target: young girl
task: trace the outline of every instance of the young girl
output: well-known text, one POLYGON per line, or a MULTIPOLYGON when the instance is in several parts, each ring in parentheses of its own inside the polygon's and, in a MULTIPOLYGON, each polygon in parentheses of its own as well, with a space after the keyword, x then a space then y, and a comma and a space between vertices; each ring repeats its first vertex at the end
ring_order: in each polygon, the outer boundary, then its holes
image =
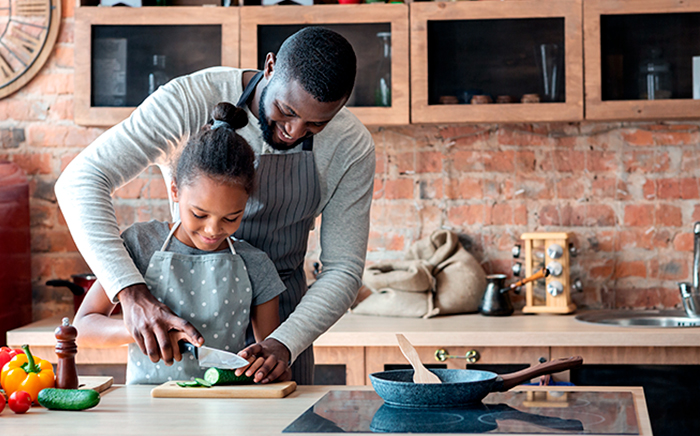
MULTIPOLYGON (((173 224, 155 221, 134 224, 123 232, 122 237, 127 250, 142 274, 152 294, 180 317, 189 321, 203 336, 207 346, 236 352, 244 348, 248 323, 252 324, 256 341, 261 341, 279 325, 278 296, 285 288, 274 266, 265 253, 240 240, 235 240, 230 236, 239 228, 249 194, 254 188, 254 151, 234 130, 244 127, 248 121, 245 111, 228 103, 219 103, 212 113, 213 120, 189 140, 173 171, 172 198, 177 204, 180 220, 173 224)), ((91 287, 73 322, 79 332, 78 345, 89 347, 113 347, 129 343, 127 383, 162 383, 169 380, 184 380, 202 376, 204 371, 191 354, 182 356, 174 345, 175 362, 171 367, 162 362, 153 362, 141 352, 121 320, 108 318, 114 307, 100 284, 91 287)), ((185 333, 172 333, 170 343, 175 344, 185 333)), ((261 363, 256 361, 251 367, 255 371, 261 363)))

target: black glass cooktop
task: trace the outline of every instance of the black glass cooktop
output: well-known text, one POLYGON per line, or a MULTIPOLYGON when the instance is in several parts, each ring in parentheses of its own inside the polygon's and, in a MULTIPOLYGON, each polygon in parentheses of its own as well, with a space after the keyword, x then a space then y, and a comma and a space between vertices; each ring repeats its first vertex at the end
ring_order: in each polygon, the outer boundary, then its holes
POLYGON ((282 432, 331 433, 479 433, 502 434, 579 434, 638 435, 639 431, 632 393, 627 392, 561 392, 557 391, 492 393, 479 405, 461 408, 428 409, 402 408, 388 405, 373 391, 330 391, 286 428, 282 432))

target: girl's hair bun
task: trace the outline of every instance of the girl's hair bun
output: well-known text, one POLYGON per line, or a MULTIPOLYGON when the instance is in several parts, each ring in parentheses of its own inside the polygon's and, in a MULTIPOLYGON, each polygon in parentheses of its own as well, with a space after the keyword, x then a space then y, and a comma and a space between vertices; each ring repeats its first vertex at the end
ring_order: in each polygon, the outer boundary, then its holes
POLYGON ((239 129, 245 127, 248 123, 248 118, 245 110, 227 102, 220 102, 215 107, 212 113, 212 118, 215 120, 225 121, 234 129, 239 129))

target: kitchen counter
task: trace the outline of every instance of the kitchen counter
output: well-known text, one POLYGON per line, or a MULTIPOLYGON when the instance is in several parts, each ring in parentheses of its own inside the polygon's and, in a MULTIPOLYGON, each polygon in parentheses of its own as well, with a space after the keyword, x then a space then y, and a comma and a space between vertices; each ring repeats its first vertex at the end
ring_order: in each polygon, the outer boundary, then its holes
MULTIPOLYGON (((92 410, 76 412, 50 411, 40 407, 34 407, 24 415, 17 415, 6 409, 1 416, 3 434, 39 434, 43 436, 64 435, 80 436, 137 434, 144 435, 181 435, 185 436, 227 433, 241 435, 277 435, 300 415, 330 390, 349 390, 372 389, 365 386, 299 386, 295 392, 283 399, 194 399, 152 398, 149 393, 153 386, 128 386, 118 385, 103 393, 100 404, 92 410)), ((634 396, 641 435, 652 435, 643 392, 641 388, 569 387, 538 387, 532 386, 517 390, 550 391, 556 390, 577 391, 630 391, 634 396)), ((298 436, 309 433, 290 433, 298 436)))
MULTIPOLYGON (((700 364, 700 328, 672 328, 622 327, 590 324, 576 321, 573 315, 515 315, 507 317, 487 317, 476 314, 438 317, 426 319, 378 317, 347 314, 313 343, 317 363, 345 365, 346 369, 346 381, 348 385, 368 384, 368 374, 385 369, 384 364, 407 364, 397 346, 395 333, 403 333, 416 347, 424 363, 440 364, 435 357, 436 351, 442 348, 449 356, 462 356, 441 362, 449 368, 464 368, 465 356, 471 356, 470 363, 489 364, 536 364, 539 360, 578 355, 584 356, 584 363, 639 364, 700 364)), ((7 344, 16 346, 26 343, 31 344, 36 354, 55 363, 53 330, 60 324, 60 316, 36 322, 7 333, 7 344)), ((126 360, 126 347, 104 349, 80 348, 75 360, 80 364, 124 364, 126 360)))

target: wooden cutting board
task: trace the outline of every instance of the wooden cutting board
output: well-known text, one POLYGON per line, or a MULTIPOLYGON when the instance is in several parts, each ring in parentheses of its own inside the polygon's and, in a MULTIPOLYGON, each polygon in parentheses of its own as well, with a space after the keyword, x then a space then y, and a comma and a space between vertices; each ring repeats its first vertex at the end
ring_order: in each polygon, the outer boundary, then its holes
POLYGON ((109 376, 79 376, 79 389, 91 389, 96 391, 100 393, 106 390, 113 385, 113 377, 109 376))
POLYGON ((151 396, 157 398, 281 398, 285 397, 295 390, 297 385, 292 381, 263 384, 237 385, 223 386, 214 386, 210 388, 201 387, 193 388, 192 387, 184 388, 177 385, 175 381, 170 381, 154 388, 151 392, 151 396))

